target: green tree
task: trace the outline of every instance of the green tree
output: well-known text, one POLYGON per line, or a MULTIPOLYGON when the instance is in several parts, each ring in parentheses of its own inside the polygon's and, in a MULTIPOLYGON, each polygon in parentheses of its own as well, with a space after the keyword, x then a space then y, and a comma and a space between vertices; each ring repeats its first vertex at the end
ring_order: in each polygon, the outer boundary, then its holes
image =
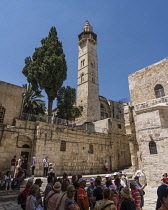
POLYGON ((25 60, 25 66, 22 71, 22 72, 27 78, 28 82, 32 84, 32 86, 33 90, 44 89, 48 97, 48 111, 49 121, 50 123, 50 118, 52 114, 52 107, 53 101, 57 96, 57 92, 60 88, 62 86, 63 82, 66 78, 67 74, 67 67, 64 52, 63 54, 62 43, 58 40, 56 28, 52 27, 50 30, 48 37, 45 38, 41 40, 41 42, 42 46, 38 48, 35 48, 35 52, 33 53, 32 58, 28 56, 25 60))
POLYGON ((57 99, 57 110, 56 117, 63 119, 70 120, 74 120, 82 115, 83 107, 81 106, 78 107, 74 105, 76 100, 76 91, 75 89, 68 86, 66 87, 61 87, 58 92, 57 99))
POLYGON ((39 98, 43 98, 45 96, 41 95, 41 91, 34 91, 32 88, 31 84, 25 84, 22 86, 26 89, 23 99, 23 111, 22 111, 23 113, 36 114, 34 115, 43 114, 44 116, 46 108, 45 106, 45 102, 39 98))

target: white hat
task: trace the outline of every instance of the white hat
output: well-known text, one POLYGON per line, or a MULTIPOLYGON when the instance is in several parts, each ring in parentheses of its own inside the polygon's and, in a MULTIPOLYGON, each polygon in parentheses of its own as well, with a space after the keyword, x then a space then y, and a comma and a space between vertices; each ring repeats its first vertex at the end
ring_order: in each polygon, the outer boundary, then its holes
POLYGON ((109 188, 111 190, 115 190, 116 189, 114 185, 110 185, 109 188))
POLYGON ((114 172, 112 175, 114 176, 118 175, 118 172, 114 172))
POLYGON ((78 180, 78 184, 82 182, 87 180, 88 179, 81 178, 78 180))
POLYGON ((122 175, 126 175, 126 172, 124 171, 122 171, 122 175))
POLYGON ((33 178, 29 178, 28 181, 33 183, 34 182, 33 178))
POLYGON ((90 178, 90 183, 92 183, 96 180, 94 178, 90 178))
POLYGON ((108 174, 104 177, 107 178, 111 177, 111 174, 108 174))

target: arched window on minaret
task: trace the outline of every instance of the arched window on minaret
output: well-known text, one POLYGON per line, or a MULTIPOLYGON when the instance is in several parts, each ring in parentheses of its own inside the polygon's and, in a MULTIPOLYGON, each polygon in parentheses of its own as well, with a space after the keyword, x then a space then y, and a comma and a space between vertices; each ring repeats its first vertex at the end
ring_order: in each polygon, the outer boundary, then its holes
POLYGON ((83 61, 83 67, 85 64, 85 58, 83 61))
POLYGON ((81 85, 84 81, 84 73, 82 73, 81 76, 81 85))

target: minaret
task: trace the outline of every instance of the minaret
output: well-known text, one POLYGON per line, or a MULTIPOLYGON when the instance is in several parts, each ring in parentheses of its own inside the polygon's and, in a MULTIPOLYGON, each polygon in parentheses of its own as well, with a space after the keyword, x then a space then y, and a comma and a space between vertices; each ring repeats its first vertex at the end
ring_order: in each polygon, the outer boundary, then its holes
POLYGON ((83 32, 82 33, 78 35, 78 47, 79 51, 78 58, 78 83, 77 106, 83 106, 83 110, 82 117, 78 118, 77 122, 82 123, 86 122, 90 122, 100 120, 100 111, 99 94, 98 73, 97 51, 97 35, 93 32, 93 28, 87 20, 83 28, 83 32))

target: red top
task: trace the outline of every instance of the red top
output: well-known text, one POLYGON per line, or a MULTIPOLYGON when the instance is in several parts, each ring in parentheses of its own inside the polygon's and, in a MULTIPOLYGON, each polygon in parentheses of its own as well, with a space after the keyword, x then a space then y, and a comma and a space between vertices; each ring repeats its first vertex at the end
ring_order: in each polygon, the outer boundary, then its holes
POLYGON ((139 191, 136 189, 131 189, 131 193, 133 198, 134 198, 134 202, 137 210, 138 209, 140 208, 141 198, 139 191))
POLYGON ((26 202, 28 194, 30 190, 31 189, 26 187, 23 192, 23 198, 24 200, 22 204, 25 205, 26 205, 26 202))

